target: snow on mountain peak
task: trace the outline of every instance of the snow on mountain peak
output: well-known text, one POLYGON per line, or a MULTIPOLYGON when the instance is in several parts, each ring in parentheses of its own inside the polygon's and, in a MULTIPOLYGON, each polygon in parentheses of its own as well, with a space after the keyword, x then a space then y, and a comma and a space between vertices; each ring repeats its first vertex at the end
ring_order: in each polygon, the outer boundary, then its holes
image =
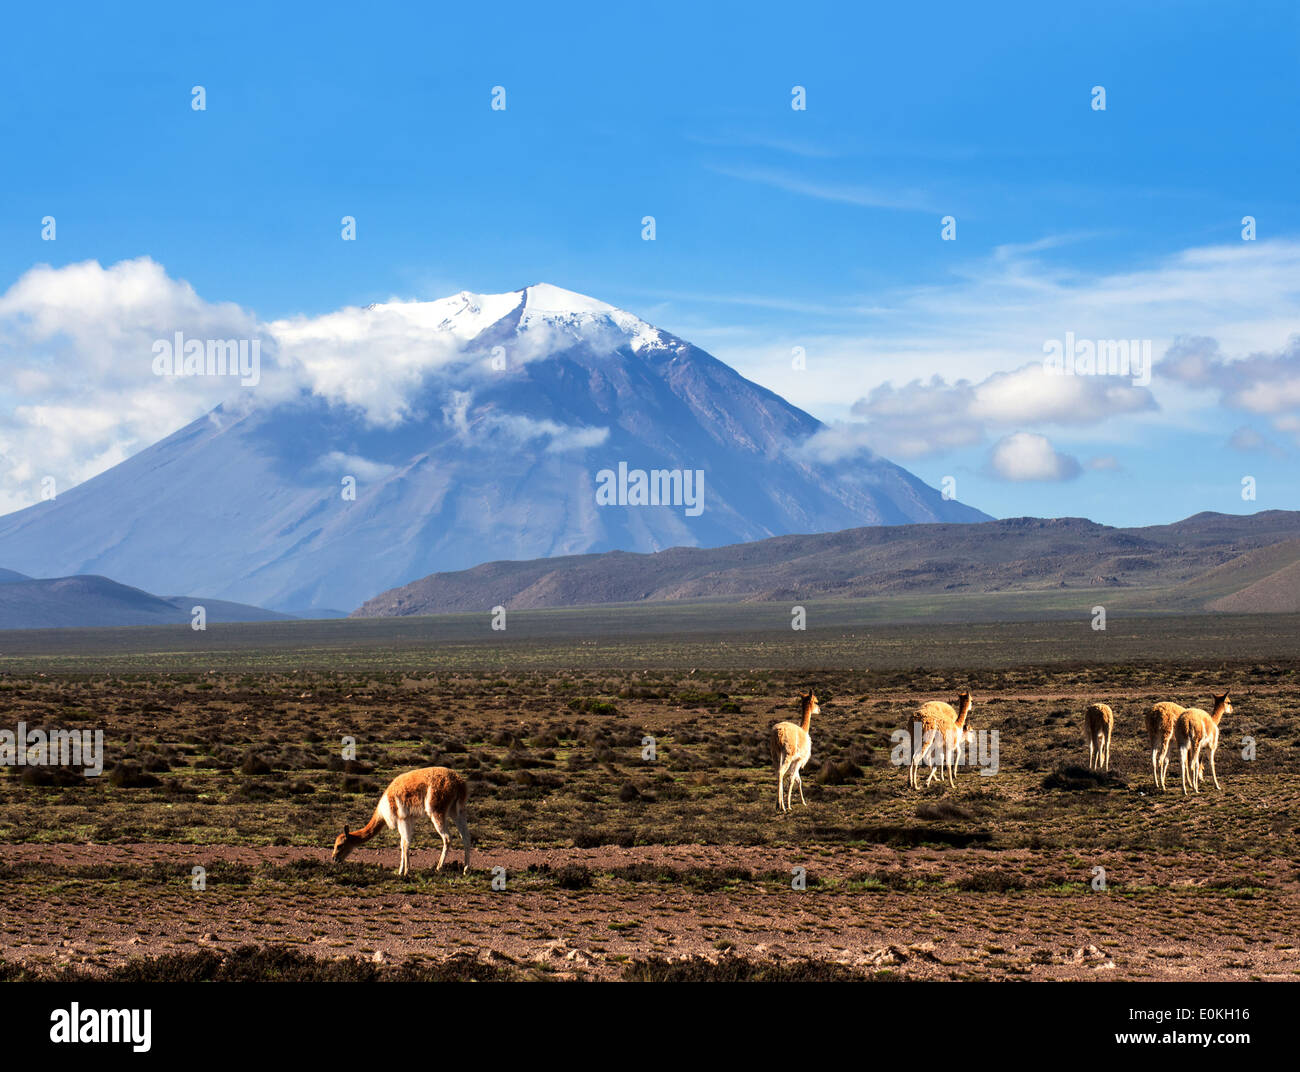
POLYGON ((605 302, 547 283, 538 283, 525 288, 522 292, 526 311, 539 315, 547 314, 608 316, 620 311, 605 302))
POLYGON ((667 341, 660 331, 634 315, 597 299, 547 283, 538 283, 519 290, 498 294, 480 294, 464 291, 448 297, 429 301, 376 303, 365 310, 376 318, 394 318, 404 325, 403 330, 447 335, 462 342, 469 342, 508 316, 519 310, 517 332, 524 333, 540 328, 544 332, 558 330, 577 338, 590 338, 592 332, 612 331, 630 338, 630 347, 637 353, 646 346, 667 346, 667 341))
POLYGON ((519 324, 521 332, 537 324, 567 328, 575 335, 581 335, 585 327, 612 325, 621 333, 630 337, 632 351, 637 352, 648 346, 666 346, 667 342, 660 331, 634 315, 597 299, 547 283, 537 283, 523 290, 524 308, 519 324))

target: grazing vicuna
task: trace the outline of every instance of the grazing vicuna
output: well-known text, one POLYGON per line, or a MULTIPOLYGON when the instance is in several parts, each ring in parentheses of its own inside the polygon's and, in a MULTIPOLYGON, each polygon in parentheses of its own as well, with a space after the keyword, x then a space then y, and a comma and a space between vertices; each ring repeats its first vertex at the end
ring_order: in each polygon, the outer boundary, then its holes
POLYGON ((958 708, 941 701, 930 701, 922 704, 913 718, 912 753, 909 775, 909 786, 919 789, 919 764, 926 760, 931 768, 926 784, 927 788, 935 776, 934 755, 938 750, 940 761, 938 773, 942 781, 947 767, 949 781, 955 789, 955 768, 961 744, 967 729, 967 717, 973 704, 970 692, 964 691, 958 695, 958 708))
POLYGON ((1198 793, 1204 770, 1204 764, 1201 758, 1202 750, 1207 750, 1210 769, 1215 788, 1222 791, 1217 779, 1215 760, 1219 739, 1219 724, 1224 714, 1233 714, 1228 692, 1216 696, 1212 714, 1197 708, 1184 709, 1175 724, 1175 737, 1178 745, 1184 796, 1190 781, 1194 793, 1198 793))
POLYGON ((778 802, 780 810, 788 811, 792 803, 793 789, 798 785, 801 802, 806 805, 802 791, 801 770, 811 757, 810 721, 813 714, 821 714, 815 694, 811 691, 800 697, 802 708, 802 721, 798 724, 788 721, 779 723, 772 727, 769 737, 769 752, 778 775, 778 802), (788 789, 784 788, 787 771, 790 775, 788 789))
POLYGON ((1089 768, 1099 770, 1109 771, 1110 742, 1113 728, 1114 717, 1112 710, 1106 703, 1093 703, 1085 710, 1085 720, 1087 740, 1089 748, 1089 768))
POLYGON ((445 861, 449 844, 447 821, 454 821, 460 833, 464 850, 464 872, 469 873, 472 844, 466 822, 467 785, 459 775, 444 767, 429 767, 408 772, 394 778, 382 795, 370 820, 363 828, 350 832, 345 828, 335 841, 332 858, 335 863, 345 860, 356 846, 369 840, 384 826, 398 829, 402 849, 397 875, 409 875, 409 849, 412 838, 412 822, 421 811, 428 815, 442 841, 442 851, 437 867, 440 872, 445 861))
POLYGON ((1186 709, 1179 704, 1168 701, 1159 701, 1146 712, 1145 720, 1149 747, 1151 751, 1154 783, 1157 789, 1164 791, 1169 760, 1169 747, 1173 737, 1177 720, 1186 709))

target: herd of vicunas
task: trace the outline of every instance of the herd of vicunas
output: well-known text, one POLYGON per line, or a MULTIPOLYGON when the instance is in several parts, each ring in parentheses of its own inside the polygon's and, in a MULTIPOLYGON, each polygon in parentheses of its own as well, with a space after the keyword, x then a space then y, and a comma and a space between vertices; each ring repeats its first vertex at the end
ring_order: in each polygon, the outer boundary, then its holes
MULTIPOLYGON (((1199 793, 1207 759, 1215 788, 1221 791, 1215 766, 1221 718, 1233 712, 1228 692, 1215 696, 1212 712, 1167 701, 1156 702, 1145 714, 1145 726, 1151 754, 1155 786, 1165 791, 1171 742, 1178 744, 1183 792, 1199 793)), ((926 786, 937 776, 955 787, 955 770, 971 729, 967 720, 974 702, 968 690, 959 694, 956 707, 943 701, 925 701, 911 718, 913 747, 909 767, 909 787, 920 789, 919 768, 923 761, 931 767, 926 786)), ((811 757, 811 717, 821 712, 814 692, 801 695, 802 722, 781 722, 770 730, 769 750, 778 775, 778 804, 781 810, 789 810, 796 784, 804 804, 800 771, 811 757)), ((1111 737, 1115 719, 1111 706, 1093 702, 1083 713, 1090 769, 1109 771, 1111 737)))
MULTIPOLYGON (((408 875, 413 820, 422 812, 429 817, 443 844, 437 870, 443 868, 449 845, 449 826, 455 823, 464 847, 464 872, 469 873, 472 846, 466 818, 467 784, 459 775, 445 767, 428 767, 398 775, 384 791, 369 822, 355 832, 344 829, 335 840, 332 860, 339 862, 385 827, 398 830, 401 846, 398 875, 408 875)), ((1169 701, 1156 702, 1145 714, 1145 725, 1156 788, 1165 790, 1171 742, 1178 744, 1183 792, 1199 793, 1206 760, 1216 789, 1220 790, 1215 765, 1221 718, 1234 712, 1227 692, 1215 696, 1212 711, 1185 707, 1169 701)), ((974 702, 968 690, 960 693, 955 706, 935 700, 921 704, 911 719, 914 742, 908 772, 909 786, 920 790, 919 767, 925 761, 931 769, 926 786, 937 776, 955 788, 955 771, 971 730, 967 720, 974 702)), ((814 691, 801 695, 801 722, 783 721, 770 728, 768 749, 778 778, 778 804, 781 811, 789 811, 796 786, 803 804, 801 772, 811 757, 811 719, 821 711, 814 691)), ((1083 713, 1090 769, 1109 771, 1111 737, 1115 719, 1111 706, 1093 702, 1083 713)))

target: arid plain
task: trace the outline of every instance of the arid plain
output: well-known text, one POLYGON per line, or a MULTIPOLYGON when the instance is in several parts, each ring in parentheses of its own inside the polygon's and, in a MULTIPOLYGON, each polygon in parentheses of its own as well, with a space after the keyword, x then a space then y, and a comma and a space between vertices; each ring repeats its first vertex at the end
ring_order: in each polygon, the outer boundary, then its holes
POLYGON ((1041 621, 883 625, 864 603, 810 605, 807 631, 791 631, 787 606, 604 608, 597 612, 529 612, 494 634, 485 615, 389 620, 6 634, 0 653, 3 725, 102 728, 106 771, 97 780, 39 767, 9 768, 0 777, 0 974, 11 979, 76 974, 124 978, 897 978, 1295 979, 1299 970, 1299 620, 1291 615, 1115 617, 1099 632, 1084 611, 1041 621), (410 879, 396 878, 397 835, 386 831, 337 867, 328 858, 339 829, 364 823, 393 775, 437 763, 467 778, 475 870, 462 876, 458 838, 440 875, 432 826, 418 822, 410 879), (997 735, 997 773, 959 769, 955 789, 909 790, 891 738, 923 699, 952 700, 961 688, 973 692, 972 728, 997 735), (1183 798, 1175 755, 1167 793, 1154 792, 1141 715, 1155 699, 1205 707, 1224 688, 1234 696, 1217 762, 1222 788, 1183 798), (820 700, 801 805, 779 815, 766 735, 812 687, 820 700), (1116 710, 1110 776, 1088 771, 1082 712, 1098 699, 1116 710))

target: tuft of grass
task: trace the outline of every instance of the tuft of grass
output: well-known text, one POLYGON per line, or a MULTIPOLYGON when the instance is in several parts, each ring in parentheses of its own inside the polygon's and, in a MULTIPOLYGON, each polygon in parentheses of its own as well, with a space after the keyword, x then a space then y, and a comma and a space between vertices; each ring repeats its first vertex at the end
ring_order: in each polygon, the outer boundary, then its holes
POLYGON ((571 890, 582 889, 592 887, 593 879, 590 869, 584 865, 571 864, 560 868, 555 874, 555 881, 558 888, 571 890))
POLYGON ((840 760, 829 760, 825 763, 815 778, 818 783, 824 785, 839 785, 856 781, 862 778, 864 774, 863 769, 851 760, 847 759, 840 760))
POLYGON ((144 771, 139 764, 128 761, 118 763, 107 776, 108 783, 119 788, 152 788, 162 785, 161 780, 151 774, 144 771))
POLYGON ((753 960, 738 956, 726 956, 715 962, 698 958, 670 962, 663 958, 652 958, 636 960, 626 966, 622 976, 625 981, 642 982, 859 982, 875 979, 879 976, 863 974, 845 965, 810 958, 786 962, 771 960, 753 960))
POLYGON ((1074 764, 1064 764, 1058 766, 1043 779, 1041 784, 1044 789, 1057 789, 1073 791, 1098 789, 1109 787, 1123 788, 1128 784, 1116 774, 1092 769, 1074 764))
POLYGON ((112 969, 87 969, 67 967, 45 974, 29 968, 0 961, 0 981, 110 982, 147 983, 239 982, 485 982, 508 981, 517 977, 517 973, 504 967, 480 962, 470 954, 458 954, 442 962, 405 961, 396 966, 382 965, 355 957, 322 960, 289 947, 249 944, 224 953, 207 949, 135 959, 112 969))

